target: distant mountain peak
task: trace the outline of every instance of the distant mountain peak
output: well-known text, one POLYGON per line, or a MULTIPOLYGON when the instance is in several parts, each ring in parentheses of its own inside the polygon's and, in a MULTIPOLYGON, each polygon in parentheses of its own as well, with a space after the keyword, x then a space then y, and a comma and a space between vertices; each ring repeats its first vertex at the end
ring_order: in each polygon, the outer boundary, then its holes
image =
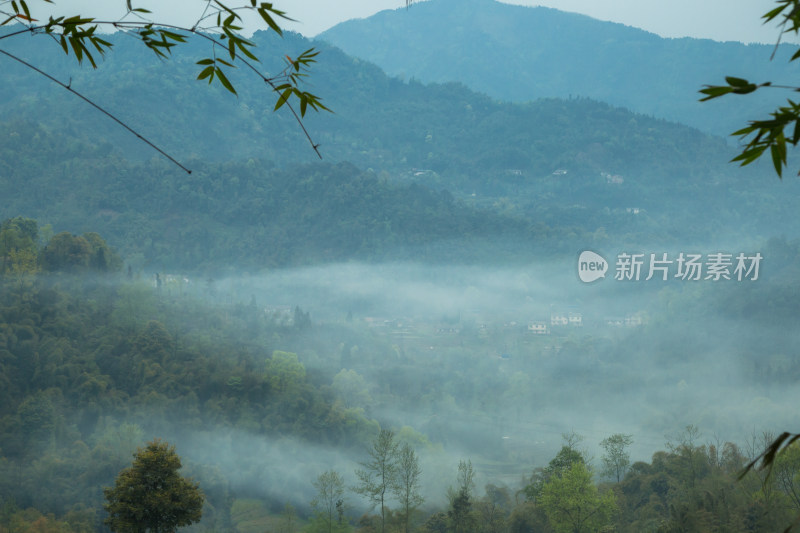
POLYGON ((760 114, 766 115, 771 108, 757 98, 698 104, 698 90, 705 84, 720 82, 729 75, 759 80, 792 79, 793 74, 783 57, 769 62, 770 46, 687 38, 669 39, 637 28, 551 8, 513 5, 491 0, 427 0, 402 9, 381 12, 369 18, 344 22, 319 35, 318 39, 330 42, 349 54, 375 63, 392 76, 436 83, 456 81, 496 99, 521 102, 549 97, 564 98, 583 96, 624 107, 636 112, 681 122, 717 135, 727 135, 760 114))

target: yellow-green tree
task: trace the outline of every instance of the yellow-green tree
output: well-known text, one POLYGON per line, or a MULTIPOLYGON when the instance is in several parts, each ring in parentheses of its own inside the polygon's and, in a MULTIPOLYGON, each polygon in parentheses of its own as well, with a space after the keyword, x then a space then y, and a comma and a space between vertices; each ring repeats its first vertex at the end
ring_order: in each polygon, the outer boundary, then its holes
POLYGON ((600 444, 605 452, 602 457, 603 467, 602 473, 607 476, 613 478, 619 483, 630 465, 630 454, 627 448, 633 443, 633 439, 631 435, 617 433, 602 440, 600 444))
POLYGON ((279 351, 274 351, 271 358, 266 363, 266 378, 271 387, 282 394, 290 392, 305 380, 306 373, 304 365, 299 360, 297 354, 289 352, 279 351))
POLYGON ((204 496, 197 483, 183 477, 178 472, 181 467, 181 461, 175 450, 174 446, 156 439, 135 452, 132 466, 123 470, 118 476, 114 488, 104 488, 104 493, 107 503, 103 506, 110 516, 104 522, 113 532, 158 533, 170 533, 201 519, 204 496))
POLYGON ((392 430, 382 429, 373 442, 372 446, 368 451, 370 459, 362 464, 363 469, 357 469, 355 473, 358 480, 357 485, 352 489, 358 494, 365 497, 373 507, 380 505, 381 513, 380 532, 384 533, 386 518, 386 501, 395 482, 397 470, 397 460, 398 446, 392 430))
POLYGON ((38 247, 37 243, 39 234, 38 225, 35 220, 22 217, 16 217, 3 221, 0 225, 0 274, 16 275, 33 274, 38 270, 38 247))
POLYGON ((392 489, 394 494, 401 506, 401 512, 403 523, 403 533, 409 533, 412 513, 425 501, 420 489, 422 471, 419 463, 419 459, 411 445, 406 443, 399 447, 396 475, 392 489))
POLYGON ((583 462, 575 462, 559 476, 552 477, 544 486, 542 492, 541 503, 554 530, 558 533, 585 533, 602 531, 604 527, 610 525, 616 506, 614 494, 610 491, 600 493, 592 480, 592 474, 583 462))
POLYGON ((317 492, 316 497, 312 500, 311 505, 315 515, 315 519, 311 529, 320 533, 330 533, 347 531, 348 527, 344 518, 345 504, 344 498, 345 490, 344 481, 341 475, 334 470, 329 470, 318 476, 317 480, 312 483, 317 492))

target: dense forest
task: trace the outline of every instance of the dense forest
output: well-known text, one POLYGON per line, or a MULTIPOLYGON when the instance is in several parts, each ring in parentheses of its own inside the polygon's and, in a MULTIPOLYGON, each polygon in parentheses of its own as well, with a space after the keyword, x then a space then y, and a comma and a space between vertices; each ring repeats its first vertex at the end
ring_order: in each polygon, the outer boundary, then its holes
POLYGON ((23 120, 3 123, 9 140, 0 147, 4 171, 0 176, 1 214, 5 217, 26 216, 83 233, 104 227, 104 237, 135 267, 217 275, 232 269, 252 272, 274 267, 353 260, 401 260, 515 263, 572 252, 580 246, 646 246, 655 241, 671 246, 681 242, 695 245, 713 241, 760 239, 796 229, 792 200, 799 183, 763 181, 756 189, 745 181, 753 176, 732 169, 729 175, 696 177, 694 173, 683 175, 679 163, 674 178, 657 178, 647 173, 628 175, 604 173, 556 173, 535 178, 523 170, 504 171, 467 194, 472 181, 451 179, 430 170, 402 173, 361 169, 349 163, 312 163, 282 167, 261 159, 223 162, 194 161, 191 176, 161 161, 137 162, 109 152, 103 146, 64 138, 63 134, 23 120))
MULTIPOLYGON (((776 260, 759 291, 696 289, 674 291, 671 308, 694 302, 691 314, 651 315, 647 325, 627 333, 565 332, 544 342, 529 339, 508 348, 510 355, 486 357, 489 345, 524 333, 474 329, 466 318, 449 322, 456 335, 423 332, 401 339, 378 331, 357 315, 316 322, 302 307, 276 308, 261 303, 244 279, 239 288, 160 275, 139 280, 97 234, 56 233, 28 218, 7 219, 0 229, 3 282, 0 329, 0 410, 1 531, 103 531, 102 491, 131 460, 131 452, 156 435, 176 443, 185 456, 185 473, 198 481, 205 495, 204 519, 193 529, 206 531, 317 531, 381 531, 380 517, 343 480, 350 480, 383 428, 417 453, 422 470, 417 489, 423 501, 407 513, 397 500, 386 501, 388 529, 401 530, 407 520, 416 531, 517 532, 560 531, 771 531, 790 522, 800 505, 794 497, 798 468, 796 449, 782 457, 769 481, 757 470, 737 481, 743 467, 769 438, 768 434, 741 432, 730 442, 692 425, 675 431, 649 460, 631 460, 632 443, 659 429, 643 427, 644 435, 609 433, 593 444, 574 431, 564 434, 561 447, 549 452, 520 431, 530 423, 526 406, 539 405, 539 415, 569 402, 574 390, 554 391, 544 383, 567 379, 585 395, 601 397, 610 385, 633 395, 634 359, 645 349, 665 379, 680 363, 668 339, 711 311, 728 320, 742 319, 738 311, 755 306, 765 325, 797 312, 791 293, 800 257, 800 244, 774 240, 764 251, 776 260), (314 491, 330 471, 339 474, 347 503, 337 521, 326 521, 314 491), (469 451, 457 467, 450 455, 457 449, 469 451), (491 399, 491 390, 507 391, 491 399)), ((759 383, 779 391, 800 376, 800 367, 792 360, 769 357, 765 367, 762 354, 797 349, 784 338, 750 340, 762 350, 757 356, 744 344, 733 357, 759 383)), ((711 329, 692 331, 685 341, 703 351, 702 336, 718 338, 728 327, 708 324, 711 329)), ((652 425, 663 429, 671 406, 663 405, 652 425)))

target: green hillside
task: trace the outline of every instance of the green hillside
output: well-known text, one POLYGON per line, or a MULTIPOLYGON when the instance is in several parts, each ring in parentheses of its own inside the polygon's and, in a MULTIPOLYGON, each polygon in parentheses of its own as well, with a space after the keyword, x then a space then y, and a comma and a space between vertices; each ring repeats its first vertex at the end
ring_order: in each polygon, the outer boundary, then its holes
POLYGON ((697 92, 703 85, 721 83, 727 74, 756 80, 788 83, 794 76, 788 61, 791 49, 782 48, 770 63, 773 46, 685 38, 669 39, 621 24, 599 21, 586 16, 543 7, 526 7, 487 0, 433 0, 415 4, 409 10, 384 11, 368 18, 341 23, 316 37, 342 48, 346 53, 375 63, 391 75, 428 82, 458 81, 477 91, 502 100, 524 102, 546 97, 588 97, 647 115, 679 122, 723 136, 741 128, 748 119, 762 118, 787 96, 782 94, 760 95, 725 102, 699 103, 697 92))
MULTIPOLYGON (((654 239, 665 242, 721 238, 735 226, 746 236, 770 235, 790 229, 795 185, 769 179, 757 188, 751 186, 759 170, 743 172, 726 164, 734 152, 721 140, 684 126, 636 114, 589 99, 548 99, 522 104, 496 102, 459 84, 427 85, 390 78, 377 68, 325 46, 310 80, 336 113, 310 116, 306 124, 325 158, 321 165, 289 114, 272 112, 271 94, 247 76, 238 80, 239 98, 193 81, 194 44, 170 62, 157 61, 117 35, 118 47, 96 72, 71 68, 50 41, 25 36, 8 42, 18 53, 62 76, 195 170, 188 176, 156 155, 150 148, 58 87, 13 64, 7 71, 11 96, 0 104, 6 141, 0 149, 0 217, 25 215, 77 233, 91 231, 102 223, 107 240, 138 268, 220 271, 233 266, 254 270, 277 266, 353 259, 526 260, 528 253, 571 253, 578 246, 609 238, 632 245, 654 239)), ((255 38, 260 48, 295 53, 314 44, 294 34, 281 41, 260 32, 255 38)))

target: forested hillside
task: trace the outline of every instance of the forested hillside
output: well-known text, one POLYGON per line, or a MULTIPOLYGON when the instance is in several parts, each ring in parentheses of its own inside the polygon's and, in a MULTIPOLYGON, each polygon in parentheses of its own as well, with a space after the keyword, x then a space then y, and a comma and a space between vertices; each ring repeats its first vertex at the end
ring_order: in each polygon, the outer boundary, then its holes
MULTIPOLYGON (((577 242, 602 244, 608 236, 638 247, 653 239, 661 241, 724 239, 734 226, 746 238, 772 235, 776 226, 790 232, 796 184, 767 181, 754 190, 749 184, 760 174, 725 166, 732 154, 722 141, 677 124, 656 120, 588 100, 544 100, 527 104, 500 104, 457 85, 425 85, 391 79, 376 68, 327 48, 313 77, 336 114, 311 117, 306 126, 322 145, 323 165, 311 165, 315 157, 290 117, 254 106, 264 98, 263 88, 242 79, 238 99, 193 84, 188 57, 167 65, 156 62, 124 41, 98 72, 72 71, 73 83, 195 169, 189 176, 160 158, 112 122, 82 108, 72 95, 21 70, 8 68, 14 97, 4 102, 4 141, 0 161, 0 216, 29 216, 75 232, 92 231, 102 223, 106 237, 135 268, 214 272, 231 268, 231 261, 250 271, 277 266, 352 259, 515 260, 573 250, 577 242)), ((37 58, 37 47, 52 44, 22 36, 28 47, 19 51, 37 58)), ((296 35, 283 42, 293 53, 310 44, 296 35)), ((44 53, 39 60, 59 72, 56 55, 44 53)), ((276 45, 263 34, 256 37, 264 48, 276 45)))
MULTIPOLYGON (((348 161, 364 169, 385 170, 394 174, 429 168, 453 181, 482 183, 510 169, 520 169, 533 178, 550 175, 554 170, 567 167, 574 173, 645 173, 655 179, 676 175, 695 176, 720 175, 728 152, 723 142, 685 127, 627 112, 596 101, 545 100, 518 105, 500 103, 458 84, 430 85, 390 78, 375 66, 350 57, 333 48, 291 34, 282 40, 261 31, 252 39, 261 48, 293 55, 314 45, 322 51, 309 79, 333 112, 308 117, 308 128, 327 161, 348 161)), ((280 112, 273 115, 268 92, 257 78, 234 72, 240 95, 237 99, 193 80, 199 51, 191 45, 168 63, 158 61, 120 35, 110 37, 118 46, 95 73, 74 67, 68 59, 53 53, 53 43, 23 35, 3 42, 14 52, 62 78, 175 156, 220 161, 253 158, 271 161, 283 167, 287 162, 310 162, 316 158, 289 114, 280 112)), ((153 157, 152 151, 111 121, 105 119, 59 87, 18 65, 8 64, 5 75, 11 91, 0 107, 3 117, 23 118, 110 150, 113 144, 128 158, 153 157)), ((274 61, 263 66, 267 72, 281 69, 278 53, 274 61)))
MULTIPOLYGON (((586 308, 587 331, 571 330, 538 340, 520 327, 489 321, 484 329, 470 318, 440 319, 439 325, 412 320, 413 330, 397 324, 376 328, 371 318, 359 315, 321 322, 299 307, 281 308, 261 299, 256 280, 240 279, 235 285, 162 276, 140 281, 119 269, 119 263, 97 234, 78 237, 63 233, 47 238, 32 219, 5 220, 0 231, 4 269, 0 309, 0 531, 103 531, 102 491, 131 460, 131 452, 155 436, 170 439, 184 457, 185 472, 199 482, 207 501, 197 531, 253 531, 266 527, 322 532, 330 525, 315 503, 323 474, 333 471, 342 476, 344 510, 336 531, 377 531, 381 520, 354 491, 354 472, 383 427, 417 452, 422 473, 416 489, 425 501, 409 517, 413 531, 447 533, 460 524, 469 532, 560 531, 575 523, 574 509, 592 509, 589 531, 609 526, 619 531, 773 531, 789 522, 796 511, 797 451, 793 446, 766 484, 756 471, 739 482, 736 475, 770 437, 743 427, 743 420, 786 420, 797 397, 790 387, 800 372, 797 362, 781 354, 796 352, 797 336, 750 337, 743 309, 756 309, 767 332, 798 311, 790 280, 796 277, 800 246, 776 240, 763 249, 774 261, 759 292, 709 286, 665 293, 666 304, 648 307, 649 322, 638 329, 611 331, 593 326, 586 308), (641 400, 625 414, 646 420, 635 434, 614 433, 613 410, 633 394, 641 400), (586 401, 602 407, 569 417, 582 431, 565 432, 561 447, 552 448, 558 420, 586 401), (680 426, 673 413, 678 408, 714 427, 680 426), (669 339, 678 335, 694 350, 677 356, 669 339), (59 242, 67 240, 62 261, 53 261, 59 242), (486 355, 504 341, 507 351, 503 356, 486 355), (738 388, 735 397, 723 392, 725 383, 738 388), (715 381, 704 377, 706 371, 721 374, 715 381), (729 335, 724 346, 709 341, 729 335), (673 397, 670 385, 687 396, 673 397), (762 302, 761 295, 784 294, 762 302), (597 421, 607 432, 590 429, 597 421), (653 440, 663 430, 666 440, 653 440)), ((407 521, 395 497, 387 501, 386 527, 400 532, 407 521)))
POLYGON ((771 94, 700 104, 698 92, 705 84, 721 84, 726 75, 787 84, 794 78, 788 61, 792 48, 785 44, 770 62, 774 43, 758 45, 687 38, 669 39, 635 28, 549 8, 513 5, 492 0, 430 0, 413 5, 411 9, 380 12, 372 17, 343 22, 316 37, 336 45, 349 54, 373 62, 392 76, 436 83, 458 81, 479 92, 507 101, 525 102, 543 98, 588 97, 653 117, 672 120, 723 136, 739 129, 750 119, 764 118, 785 95, 771 94))
POLYGON ((10 163, 0 181, 0 192, 5 200, 1 213, 24 213, 79 232, 103 225, 106 235, 135 269, 180 269, 185 272, 260 271, 271 267, 361 259, 446 260, 475 261, 491 250, 513 257, 510 241, 527 242, 531 249, 551 251, 559 247, 558 236, 565 233, 526 221, 521 217, 506 216, 465 206, 446 191, 435 192, 417 184, 393 184, 386 178, 345 163, 335 165, 324 163, 280 169, 262 160, 222 163, 195 162, 195 171, 189 176, 164 163, 135 163, 110 155, 103 155, 90 145, 62 143, 60 136, 25 122, 7 123, 8 142, 3 147, 4 160, 10 163))

